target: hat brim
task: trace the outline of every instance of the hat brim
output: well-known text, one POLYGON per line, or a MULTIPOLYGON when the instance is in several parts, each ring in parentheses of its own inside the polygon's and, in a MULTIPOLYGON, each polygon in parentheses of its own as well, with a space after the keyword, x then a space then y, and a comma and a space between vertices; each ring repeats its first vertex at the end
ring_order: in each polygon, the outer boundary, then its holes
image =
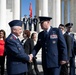
POLYGON ((40 22, 38 23, 41 23, 45 21, 49 21, 53 18, 49 17, 39 16, 40 22))
POLYGON ((65 26, 65 27, 72 28, 73 24, 74 23, 67 23, 65 26))

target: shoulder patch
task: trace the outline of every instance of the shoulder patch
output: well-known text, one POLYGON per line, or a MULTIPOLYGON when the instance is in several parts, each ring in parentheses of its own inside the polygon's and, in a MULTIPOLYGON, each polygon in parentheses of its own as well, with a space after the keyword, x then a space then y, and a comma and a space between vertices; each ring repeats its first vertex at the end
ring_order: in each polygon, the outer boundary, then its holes
POLYGON ((16 40, 17 39, 13 36, 10 37, 11 41, 12 39, 16 40))

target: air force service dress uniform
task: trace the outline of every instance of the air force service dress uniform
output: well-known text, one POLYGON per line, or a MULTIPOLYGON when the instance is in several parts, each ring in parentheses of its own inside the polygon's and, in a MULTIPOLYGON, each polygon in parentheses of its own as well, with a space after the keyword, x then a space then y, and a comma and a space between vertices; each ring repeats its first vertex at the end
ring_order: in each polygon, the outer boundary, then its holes
MULTIPOLYGON (((65 35, 66 34, 69 35, 71 39, 68 41, 71 41, 70 46, 71 44, 71 46, 70 59, 69 58, 70 66, 70 75, 75 75, 75 59, 74 46, 75 46, 74 43, 75 45, 74 41, 75 43, 74 34, 73 33, 66 31, 65 35)), ((69 28, 72 28, 73 24, 74 23, 67 23, 65 26, 69 28)))
MULTIPOLYGON (((6 39, 6 43, 5 41, 6 45, 5 43, 7 57, 7 71, 8 75, 17 75, 15 74, 20 75, 24 75, 21 73, 27 72, 28 71, 27 67, 27 63, 29 60, 29 56, 25 53, 21 43, 20 42, 15 35, 11 33, 6 39)), ((9 23, 10 27, 17 26, 21 26, 22 24, 22 22, 18 20, 13 20, 13 21, 9 23)))
MULTIPOLYGON (((44 34, 46 34, 45 31, 40 32, 38 36, 38 40, 36 46, 35 45, 34 49, 32 53, 34 57, 38 52, 40 49, 41 47, 42 49, 42 63, 44 74, 45 75, 59 75, 60 69, 60 61, 65 60, 67 60, 67 49, 65 41, 63 36, 61 30, 57 29, 59 28, 54 28, 50 27, 48 30, 47 36, 44 34), (49 70, 51 74, 47 74, 49 73, 49 70)), ((48 17, 40 17, 40 21, 43 21, 44 19, 47 20, 52 19, 48 17)))

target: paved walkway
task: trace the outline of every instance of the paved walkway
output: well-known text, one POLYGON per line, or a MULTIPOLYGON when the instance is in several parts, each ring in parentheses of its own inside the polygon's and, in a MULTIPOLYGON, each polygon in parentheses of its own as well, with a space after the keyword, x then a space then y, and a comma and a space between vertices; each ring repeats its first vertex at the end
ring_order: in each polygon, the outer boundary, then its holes
MULTIPOLYGON (((43 75, 43 72, 42 67, 40 63, 37 64, 40 64, 36 66, 38 66, 38 69, 40 73, 40 75, 43 75)), ((7 72, 5 68, 5 75, 7 75, 7 72)), ((34 70, 34 75, 36 75, 34 69, 33 72, 34 70)))
MULTIPOLYGON (((40 74, 41 75, 43 75, 43 71, 41 63, 41 59, 36 60, 38 61, 38 66, 37 64, 40 74)), ((5 75, 7 75, 6 70, 5 71, 5 75)), ((76 56, 75 58, 75 64, 76 62, 76 56)), ((75 69, 75 75, 76 73, 76 68, 75 69)), ((76 64, 74 65, 76 66, 76 64)), ((40 57, 39 56, 39 58, 40 58, 40 57)))
MULTIPOLYGON (((40 74, 41 75, 43 75, 43 72, 42 67, 39 63, 38 67, 40 74)), ((5 75, 7 75, 7 71, 5 69, 5 75)), ((76 68, 75 70, 75 75, 76 75, 76 68)), ((34 75, 36 75, 35 72, 34 75)))

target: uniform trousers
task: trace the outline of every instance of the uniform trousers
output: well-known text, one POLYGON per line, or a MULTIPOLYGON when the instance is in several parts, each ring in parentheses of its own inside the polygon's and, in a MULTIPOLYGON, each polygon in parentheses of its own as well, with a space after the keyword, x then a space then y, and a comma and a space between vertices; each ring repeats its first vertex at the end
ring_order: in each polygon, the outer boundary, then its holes
POLYGON ((29 29, 31 32, 32 28, 32 24, 29 24, 29 29))
POLYGON ((23 75, 33 75, 32 63, 29 63, 27 64, 28 68, 28 72, 27 72, 23 75))
POLYGON ((26 30, 27 25, 28 24, 24 23, 24 30, 26 30))
POLYGON ((34 31, 37 31, 37 26, 38 25, 34 24, 34 31))
POLYGON ((61 65, 60 75, 69 75, 68 70, 68 63, 67 63, 63 65, 61 65))
POLYGON ((75 75, 75 57, 70 57, 70 75, 75 75))
POLYGON ((36 74, 36 75, 40 75, 39 72, 37 65, 37 62, 35 57, 33 60, 34 67, 36 74))
POLYGON ((56 67, 52 68, 48 68, 44 70, 42 71, 44 71, 44 75, 60 75, 60 67, 56 67))

